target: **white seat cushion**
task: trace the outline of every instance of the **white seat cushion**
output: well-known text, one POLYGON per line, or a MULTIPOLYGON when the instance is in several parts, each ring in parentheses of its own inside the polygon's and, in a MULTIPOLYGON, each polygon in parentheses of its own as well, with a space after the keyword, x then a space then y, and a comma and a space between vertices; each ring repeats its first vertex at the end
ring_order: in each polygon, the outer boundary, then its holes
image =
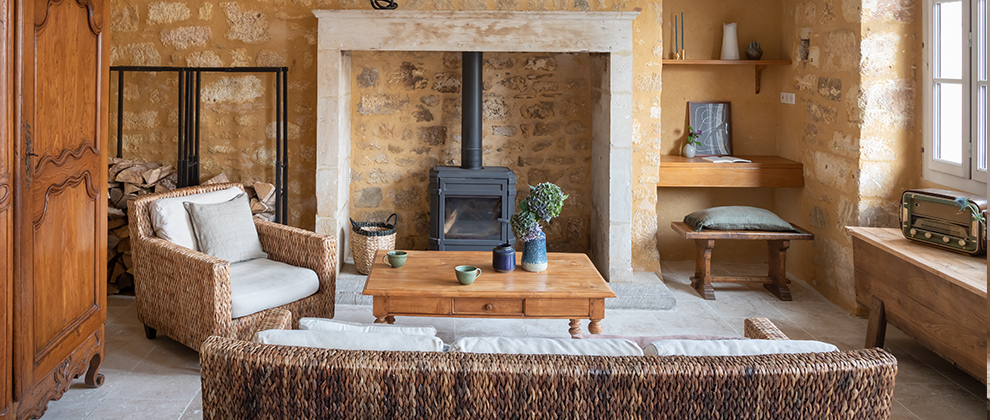
POLYGON ((629 340, 621 339, 580 340, 566 339, 534 338, 485 337, 466 337, 458 339, 452 346, 450 350, 470 353, 521 354, 585 355, 602 356, 643 356, 643 350, 635 343, 629 340))
POLYGON ((663 340, 650 343, 644 350, 645 355, 671 356, 675 355, 694 356, 744 356, 774 354, 814 353, 840 351, 837 347, 831 344, 818 341, 806 340, 753 340, 663 340))
POLYGON ((235 186, 227 189, 205 193, 156 200, 150 204, 149 209, 151 222, 157 236, 176 244, 194 250, 199 251, 192 222, 183 204, 185 202, 189 202, 201 204, 225 203, 244 191, 235 186))
POLYGON ((296 301, 314 294, 319 290, 319 280, 317 274, 312 270, 301 267, 297 267, 263 258, 232 264, 230 270, 231 292, 231 315, 234 319, 296 301))
POLYGON ((436 329, 430 326, 418 327, 401 326, 385 324, 368 324, 354 323, 321 318, 312 318, 304 317, 299 320, 299 330, 327 331, 366 332, 399 334, 436 336, 436 329))
POLYGON ((439 352, 443 351, 444 344, 440 338, 423 335, 409 335, 385 333, 330 331, 295 330, 266 330, 255 334, 254 341, 260 343, 293 346, 348 350, 391 351, 420 351, 439 352))

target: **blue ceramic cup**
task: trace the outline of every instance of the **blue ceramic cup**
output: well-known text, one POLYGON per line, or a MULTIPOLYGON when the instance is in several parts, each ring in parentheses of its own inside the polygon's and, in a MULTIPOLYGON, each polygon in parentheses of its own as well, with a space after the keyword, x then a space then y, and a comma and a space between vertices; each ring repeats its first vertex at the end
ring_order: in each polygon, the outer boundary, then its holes
POLYGON ((493 249, 493 258, 492 265, 496 272, 504 273, 513 271, 516 266, 516 254, 512 245, 504 242, 493 249))

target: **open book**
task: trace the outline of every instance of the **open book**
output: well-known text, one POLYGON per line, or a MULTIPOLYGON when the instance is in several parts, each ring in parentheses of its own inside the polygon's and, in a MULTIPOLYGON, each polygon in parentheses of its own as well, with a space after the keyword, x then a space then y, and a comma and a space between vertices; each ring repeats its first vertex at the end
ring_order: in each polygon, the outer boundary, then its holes
POLYGON ((714 163, 751 163, 751 161, 746 159, 739 158, 731 156, 709 156, 707 157, 703 157, 703 159, 714 163))

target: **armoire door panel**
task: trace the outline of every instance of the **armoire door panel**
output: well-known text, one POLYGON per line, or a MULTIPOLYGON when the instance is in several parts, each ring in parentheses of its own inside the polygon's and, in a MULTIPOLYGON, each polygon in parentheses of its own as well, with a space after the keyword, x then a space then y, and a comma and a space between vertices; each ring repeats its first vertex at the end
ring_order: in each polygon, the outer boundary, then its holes
POLYGON ((100 253, 96 251, 102 242, 92 227, 98 224, 96 219, 99 214, 97 195, 88 191, 85 178, 58 190, 50 189, 46 196, 47 212, 61 217, 46 217, 34 226, 33 239, 34 252, 33 271, 35 276, 34 289, 34 322, 35 358, 42 356, 79 326, 99 308, 100 298, 97 294, 98 288, 92 279, 99 274, 93 262, 100 253), (56 253, 50 250, 63 250, 56 253))
POLYGON ((109 75, 106 50, 108 39, 102 25, 108 18, 104 0, 25 0, 15 4, 16 49, 13 87, 14 111, 15 172, 22 180, 14 184, 14 253, 13 320, 14 402, 17 419, 43 415, 49 400, 60 397, 68 388, 72 378, 85 374, 86 383, 95 387, 103 383, 98 371, 103 358, 106 291, 106 196, 107 86, 109 75))

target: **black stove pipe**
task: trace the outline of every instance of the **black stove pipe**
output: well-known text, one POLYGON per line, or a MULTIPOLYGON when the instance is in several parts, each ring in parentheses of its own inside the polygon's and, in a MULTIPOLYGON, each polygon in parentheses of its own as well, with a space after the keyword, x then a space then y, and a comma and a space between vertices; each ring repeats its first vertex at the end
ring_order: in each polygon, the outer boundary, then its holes
POLYGON ((465 169, 482 169, 482 163, 482 52, 462 52, 462 142, 461 167, 465 169))

